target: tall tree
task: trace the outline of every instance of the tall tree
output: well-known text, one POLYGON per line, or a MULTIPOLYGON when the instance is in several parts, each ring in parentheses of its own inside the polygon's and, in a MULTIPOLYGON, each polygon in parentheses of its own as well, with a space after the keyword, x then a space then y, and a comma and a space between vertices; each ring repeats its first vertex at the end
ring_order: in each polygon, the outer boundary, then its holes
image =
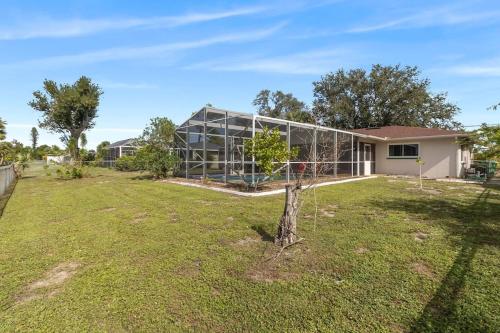
POLYGON ((460 127, 462 125, 454 120, 455 115, 460 111, 457 106, 447 101, 447 93, 433 94, 429 92, 430 81, 426 79, 420 79, 420 72, 417 67, 410 67, 374 65, 369 73, 363 69, 354 69, 346 72, 342 69, 324 76, 318 81, 313 83, 314 91, 313 113, 320 123, 327 126, 348 129, 395 125, 429 127, 436 127, 448 129, 460 127))
POLYGON ((39 136, 39 134, 36 128, 37 127, 32 127, 30 134, 31 134, 32 148, 34 152, 36 150, 39 136))
POLYGON ((6 123, 0 116, 0 141, 5 140, 6 136, 6 123))
POLYGON ((143 134, 138 140, 141 145, 147 145, 152 146, 163 149, 168 149, 172 148, 176 126, 169 118, 163 117, 157 117, 151 119, 149 125, 143 130, 143 134))
POLYGON ((472 148, 474 154, 474 158, 478 160, 493 160, 500 161, 500 125, 488 125, 483 123, 480 128, 470 132, 469 136, 462 139, 458 141, 462 144, 465 144, 472 148))
POLYGON ((39 122, 40 127, 48 130, 52 132, 62 134, 64 141, 74 148, 71 152, 73 158, 78 159, 78 142, 82 133, 94 127, 98 109, 100 97, 103 94, 101 88, 96 84, 92 83, 90 78, 82 76, 73 84, 58 84, 51 80, 45 80, 43 84, 45 93, 38 91, 33 92, 34 99, 28 103, 33 109, 42 113, 42 118, 39 122))
POLYGON ((309 109, 305 103, 299 100, 290 93, 286 94, 281 91, 272 92, 266 89, 259 92, 253 102, 253 105, 257 107, 258 113, 259 115, 283 119, 300 122, 314 123, 314 119, 309 109))

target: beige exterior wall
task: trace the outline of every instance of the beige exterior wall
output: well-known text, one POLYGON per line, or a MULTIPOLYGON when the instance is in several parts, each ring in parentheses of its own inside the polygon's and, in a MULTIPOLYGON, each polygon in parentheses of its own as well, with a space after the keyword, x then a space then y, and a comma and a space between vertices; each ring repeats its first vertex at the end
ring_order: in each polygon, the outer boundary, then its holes
POLYGON ((463 172, 463 167, 461 159, 460 145, 456 143, 456 138, 434 138, 432 139, 415 139, 385 142, 378 142, 376 145, 376 173, 399 175, 407 175, 418 176, 419 172, 419 168, 415 159, 406 159, 388 158, 388 144, 397 143, 419 143, 419 153, 425 163, 422 167, 422 176, 428 178, 460 177, 463 172))

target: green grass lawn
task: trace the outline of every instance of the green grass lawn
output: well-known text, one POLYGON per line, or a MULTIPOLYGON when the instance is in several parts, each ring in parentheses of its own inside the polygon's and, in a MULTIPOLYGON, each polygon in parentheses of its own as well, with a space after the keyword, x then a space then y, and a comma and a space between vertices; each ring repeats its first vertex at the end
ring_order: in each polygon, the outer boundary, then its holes
POLYGON ((275 260, 268 260, 276 250, 270 240, 282 211, 283 196, 246 198, 149 180, 134 173, 120 173, 103 169, 94 169, 90 178, 66 181, 47 176, 41 167, 32 167, 17 185, 0 219, 0 331, 124 331, 299 332, 309 331, 338 332, 500 332, 499 306, 500 228, 500 190, 474 185, 425 181, 426 192, 420 192, 413 180, 382 178, 319 188, 317 192, 319 215, 315 225, 313 200, 310 193, 299 218, 299 232, 304 241, 287 249, 275 260))

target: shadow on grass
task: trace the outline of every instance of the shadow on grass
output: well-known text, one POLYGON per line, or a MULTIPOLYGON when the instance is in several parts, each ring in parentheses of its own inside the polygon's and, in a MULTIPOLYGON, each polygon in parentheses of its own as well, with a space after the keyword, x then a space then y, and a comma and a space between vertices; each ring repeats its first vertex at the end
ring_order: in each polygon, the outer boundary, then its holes
POLYGON ((258 225, 253 225, 251 228, 258 233, 261 237, 262 241, 273 242, 274 242, 274 237, 265 230, 262 226, 258 225))
POLYGON ((387 210, 401 211, 422 216, 426 215, 446 228, 450 235, 461 236, 460 244, 461 248, 452 266, 443 280, 439 288, 424 309, 422 314, 412 325, 411 332, 446 332, 450 331, 469 332, 484 332, 495 331, 490 322, 474 313, 467 313, 465 308, 459 308, 458 304, 467 276, 471 270, 471 264, 479 247, 483 245, 492 245, 498 247, 500 243, 500 237, 496 234, 495 227, 487 224, 496 222, 500 213, 500 206, 487 202, 491 189, 485 188, 481 194, 470 203, 466 203, 451 199, 444 200, 436 197, 432 198, 425 197, 405 200, 375 201, 371 203, 387 210))
POLYGON ((133 180, 153 180, 155 179, 153 175, 147 174, 143 174, 145 175, 137 175, 130 178, 133 180))
POLYGON ((3 213, 4 210, 12 194, 13 193, 18 180, 16 179, 14 179, 14 180, 6 190, 3 195, 0 196, 0 218, 2 217, 3 213))

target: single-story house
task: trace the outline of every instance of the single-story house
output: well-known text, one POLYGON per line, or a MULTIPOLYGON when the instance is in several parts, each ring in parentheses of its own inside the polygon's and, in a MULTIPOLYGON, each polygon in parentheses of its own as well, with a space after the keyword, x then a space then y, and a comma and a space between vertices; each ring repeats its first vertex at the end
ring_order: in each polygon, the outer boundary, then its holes
POLYGON ((136 139, 132 138, 128 138, 130 139, 121 140, 113 143, 108 146, 106 155, 104 159, 106 161, 113 161, 121 157, 126 156, 133 156, 137 150, 137 146, 136 139))
POLYGON ((128 138, 130 139, 121 140, 113 143, 109 145, 106 149, 105 154, 102 160, 103 161, 99 161, 100 165, 106 167, 112 167, 115 165, 115 161, 119 158, 125 156, 134 156, 138 147, 135 138, 128 138))
POLYGON ((188 178, 211 178, 225 182, 243 177, 253 183, 264 176, 254 158, 245 150, 245 142, 266 128, 277 130, 290 149, 296 149, 299 153, 280 170, 279 177, 288 180, 300 174, 311 176, 346 177, 366 176, 372 174, 419 175, 419 165, 415 162, 419 156, 425 163, 422 167, 423 177, 432 178, 461 177, 465 169, 470 166, 471 157, 468 147, 460 145, 457 139, 468 135, 462 132, 431 128, 396 126, 350 130, 343 130, 327 127, 208 107, 204 107, 193 115, 176 129, 174 141, 182 164, 176 175, 188 178))
POLYGON ((429 178, 445 178, 449 177, 456 178, 463 176, 465 169, 470 167, 472 157, 469 147, 462 145, 458 142, 459 138, 467 136, 464 132, 434 128, 409 127, 405 126, 385 126, 387 127, 355 129, 351 131, 372 137, 375 144, 375 161, 376 173, 398 175, 418 175, 419 171, 416 162, 417 156, 423 160, 422 171, 422 176, 429 178))

